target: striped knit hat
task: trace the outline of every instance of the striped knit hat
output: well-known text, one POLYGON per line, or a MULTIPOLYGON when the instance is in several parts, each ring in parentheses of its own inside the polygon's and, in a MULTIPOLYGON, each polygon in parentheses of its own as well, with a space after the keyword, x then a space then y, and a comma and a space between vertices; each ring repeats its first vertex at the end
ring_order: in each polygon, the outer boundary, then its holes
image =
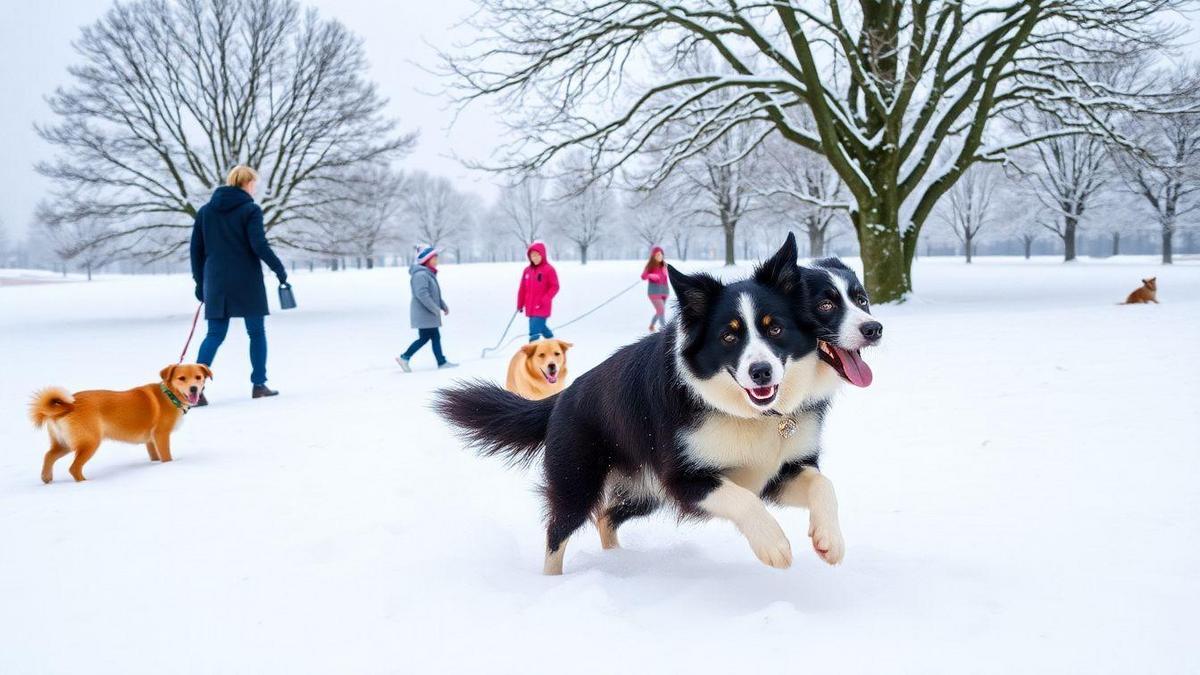
POLYGON ((432 246, 428 246, 419 250, 416 259, 417 264, 423 265, 429 261, 433 257, 439 254, 440 250, 432 246))

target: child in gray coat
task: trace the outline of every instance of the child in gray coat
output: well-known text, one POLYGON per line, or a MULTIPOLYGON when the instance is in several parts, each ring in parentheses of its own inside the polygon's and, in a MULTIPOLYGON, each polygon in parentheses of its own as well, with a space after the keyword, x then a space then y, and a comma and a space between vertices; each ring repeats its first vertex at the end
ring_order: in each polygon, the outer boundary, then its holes
POLYGON ((442 352, 440 337, 441 315, 450 313, 448 307, 441 296, 440 286, 437 279, 438 248, 426 247, 419 252, 415 263, 410 268, 412 297, 410 308, 411 326, 418 330, 418 338, 396 361, 405 372, 411 372, 410 360, 427 342, 431 342, 433 352, 439 368, 452 368, 458 365, 447 360, 442 352))

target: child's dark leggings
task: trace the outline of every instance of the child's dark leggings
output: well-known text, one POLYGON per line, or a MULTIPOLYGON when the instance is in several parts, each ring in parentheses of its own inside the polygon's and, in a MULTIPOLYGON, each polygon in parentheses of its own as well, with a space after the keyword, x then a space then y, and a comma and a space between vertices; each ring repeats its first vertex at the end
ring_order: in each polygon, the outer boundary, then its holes
POLYGON ((428 342, 432 342, 432 348, 436 361, 439 366, 446 362, 441 346, 440 335, 440 330, 437 328, 423 328, 418 330, 418 339, 412 343, 402 356, 405 360, 409 360, 419 350, 428 342))

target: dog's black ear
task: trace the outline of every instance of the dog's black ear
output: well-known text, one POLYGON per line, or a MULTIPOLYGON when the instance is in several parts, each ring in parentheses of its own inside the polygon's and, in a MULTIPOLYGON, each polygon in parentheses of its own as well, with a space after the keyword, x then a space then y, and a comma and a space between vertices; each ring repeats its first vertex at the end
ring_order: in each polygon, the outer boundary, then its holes
POLYGON ((668 264, 668 273, 671 285, 675 292, 678 300, 682 319, 689 325, 698 321, 704 317, 720 294, 724 287, 719 280, 705 273, 700 273, 693 275, 684 274, 668 264))
POLYGON ((797 264, 798 250, 794 233, 789 232, 786 240, 782 247, 770 258, 759 265, 754 272, 754 280, 758 283, 778 290, 786 294, 790 294, 799 288, 801 283, 800 272, 797 264))

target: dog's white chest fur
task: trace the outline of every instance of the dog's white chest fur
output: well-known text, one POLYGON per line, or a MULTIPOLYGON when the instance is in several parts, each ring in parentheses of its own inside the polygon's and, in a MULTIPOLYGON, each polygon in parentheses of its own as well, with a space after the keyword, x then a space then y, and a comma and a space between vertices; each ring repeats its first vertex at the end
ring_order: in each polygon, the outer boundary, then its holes
POLYGON ((784 439, 779 432, 780 417, 743 418, 719 413, 710 415, 698 428, 683 435, 683 444, 688 457, 695 463, 716 468, 736 483, 756 493, 760 492, 785 463, 814 455, 818 450, 820 423, 815 414, 803 414, 795 416, 797 428, 794 434, 784 439))

